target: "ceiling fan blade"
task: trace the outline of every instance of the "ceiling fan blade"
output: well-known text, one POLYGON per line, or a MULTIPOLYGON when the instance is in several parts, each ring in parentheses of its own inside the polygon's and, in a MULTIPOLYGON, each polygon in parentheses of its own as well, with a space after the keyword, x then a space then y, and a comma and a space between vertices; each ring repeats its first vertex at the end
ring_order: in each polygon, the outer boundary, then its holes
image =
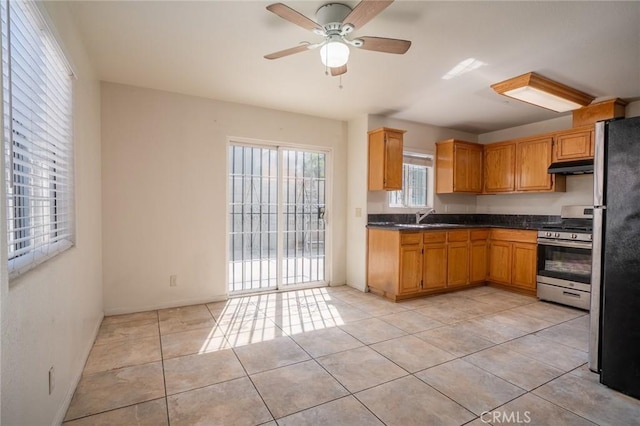
POLYGON ((303 15, 291 8, 281 3, 270 4, 266 9, 286 20, 301 27, 312 31, 315 29, 323 29, 320 25, 303 15))
POLYGON ((405 54, 411 45, 411 41, 396 39, 376 37, 370 37, 366 36, 364 37, 358 37, 364 44, 359 48, 366 50, 398 54, 405 54))
POLYGON ((338 76, 346 73, 347 71, 347 67, 346 65, 342 65, 344 66, 330 68, 331 70, 331 75, 334 76, 338 76))
POLYGON ((357 29, 363 26, 380 13, 391 4, 394 0, 361 0, 343 21, 343 24, 351 24, 357 29))
POLYGON ((276 59, 280 58, 305 51, 310 49, 312 45, 311 45, 307 44, 303 44, 287 49, 272 53, 264 56, 264 58, 269 59, 276 59))

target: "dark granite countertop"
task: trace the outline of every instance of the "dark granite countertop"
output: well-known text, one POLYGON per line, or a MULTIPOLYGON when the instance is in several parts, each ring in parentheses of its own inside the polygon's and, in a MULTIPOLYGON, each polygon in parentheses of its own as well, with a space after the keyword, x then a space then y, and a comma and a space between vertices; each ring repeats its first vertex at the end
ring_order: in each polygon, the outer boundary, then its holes
POLYGON ((379 228, 392 230, 405 231, 443 230, 452 229, 490 228, 514 229, 533 230, 539 230, 541 227, 529 226, 523 226, 487 224, 478 225, 466 224, 426 223, 416 224, 401 224, 386 222, 373 222, 367 224, 367 228, 379 228))
POLYGON ((498 228, 532 230, 538 230, 542 228, 560 222, 560 216, 534 215, 513 215, 491 214, 432 214, 428 216, 419 224, 415 224, 415 215, 411 214, 369 214, 367 228, 379 228, 402 231, 436 230, 443 229, 498 228))

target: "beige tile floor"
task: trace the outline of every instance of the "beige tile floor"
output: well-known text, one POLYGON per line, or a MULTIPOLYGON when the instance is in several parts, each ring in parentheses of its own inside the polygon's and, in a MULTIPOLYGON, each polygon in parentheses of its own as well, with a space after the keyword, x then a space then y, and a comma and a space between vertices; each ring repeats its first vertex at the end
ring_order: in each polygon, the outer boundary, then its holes
POLYGON ((394 303, 345 287, 302 290, 237 298, 228 301, 105 318, 65 418, 65 425, 344 425, 483 425, 493 420, 493 424, 572 425, 640 425, 640 402, 604 387, 586 367, 587 354, 588 316, 585 312, 486 287, 398 303, 394 303))

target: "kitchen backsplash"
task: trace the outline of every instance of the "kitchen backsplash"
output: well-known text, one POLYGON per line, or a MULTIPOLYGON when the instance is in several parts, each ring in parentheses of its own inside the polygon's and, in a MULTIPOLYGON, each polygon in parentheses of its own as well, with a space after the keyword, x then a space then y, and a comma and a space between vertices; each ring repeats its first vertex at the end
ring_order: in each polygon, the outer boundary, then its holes
MULTIPOLYGON (((560 216, 552 215, 518 215, 496 214, 430 214, 420 222, 423 223, 444 223, 453 224, 476 225, 480 226, 487 225, 521 228, 537 228, 541 226, 560 222, 560 216)), ((415 223, 416 219, 415 214, 368 214, 368 223, 382 222, 401 223, 415 223)))

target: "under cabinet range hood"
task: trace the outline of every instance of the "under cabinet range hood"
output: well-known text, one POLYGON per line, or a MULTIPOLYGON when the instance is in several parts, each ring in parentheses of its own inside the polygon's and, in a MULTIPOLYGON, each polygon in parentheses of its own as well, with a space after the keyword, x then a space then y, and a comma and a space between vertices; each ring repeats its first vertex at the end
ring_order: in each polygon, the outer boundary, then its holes
POLYGON ((548 174, 560 174, 564 175, 587 174, 592 174, 594 171, 594 163, 593 159, 584 159, 586 160, 581 160, 561 162, 556 162, 551 164, 547 170, 548 174))

